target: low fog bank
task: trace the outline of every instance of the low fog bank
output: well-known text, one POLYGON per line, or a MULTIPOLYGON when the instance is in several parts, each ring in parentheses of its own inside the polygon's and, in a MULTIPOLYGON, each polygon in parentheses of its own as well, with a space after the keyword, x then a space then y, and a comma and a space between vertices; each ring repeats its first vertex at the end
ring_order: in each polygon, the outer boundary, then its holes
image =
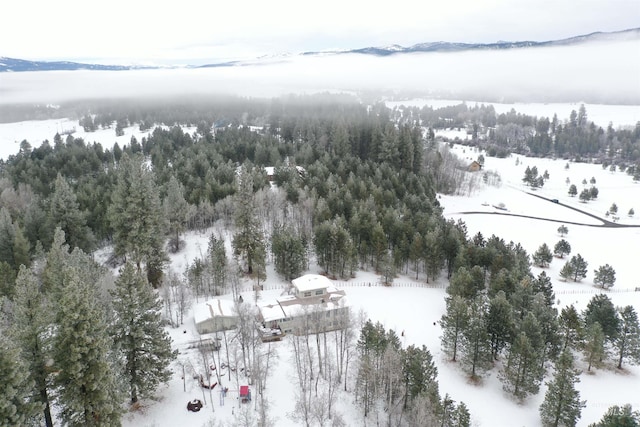
POLYGON ((640 39, 571 46, 493 51, 489 50, 445 53, 419 53, 380 57, 352 54, 289 58, 250 65, 199 69, 174 69, 119 71, 75 71, 8 73, 0 74, 0 103, 53 103, 79 99, 218 94, 225 94, 254 97, 271 97, 289 93, 310 93, 324 91, 385 91, 492 102, 586 102, 590 103, 640 105, 640 39))

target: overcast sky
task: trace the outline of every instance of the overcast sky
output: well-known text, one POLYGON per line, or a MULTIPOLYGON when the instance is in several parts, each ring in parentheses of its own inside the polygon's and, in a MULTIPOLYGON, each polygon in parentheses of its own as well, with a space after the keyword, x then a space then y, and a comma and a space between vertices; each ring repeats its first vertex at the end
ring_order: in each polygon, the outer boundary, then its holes
POLYGON ((640 27, 640 0, 430 0, 360 1, 338 0, 308 1, 292 0, 256 1, 236 0, 218 1, 184 0, 169 2, 141 0, 112 0, 104 2, 90 2, 79 0, 3 0, 0 30, 0 56, 45 60, 82 60, 109 63, 192 63, 257 57, 262 55, 397 44, 406 46, 429 41, 492 42, 503 40, 550 40, 599 31, 614 31, 640 27))

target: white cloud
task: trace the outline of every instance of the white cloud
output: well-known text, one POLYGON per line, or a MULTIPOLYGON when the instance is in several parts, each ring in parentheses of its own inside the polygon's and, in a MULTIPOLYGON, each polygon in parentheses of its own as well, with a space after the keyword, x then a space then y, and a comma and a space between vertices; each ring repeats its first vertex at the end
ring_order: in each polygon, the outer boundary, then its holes
POLYGON ((443 40, 453 41, 542 40, 566 37, 596 31, 611 31, 640 26, 637 0, 520 0, 516 2, 508 0, 459 0, 437 1, 412 0, 355 2, 340 0, 326 0, 322 2, 301 2, 297 0, 204 2, 195 0, 167 3, 145 0, 116 0, 100 3, 89 3, 78 0, 7 0, 3 5, 3 24, 0 28, 0 55, 34 59, 128 58, 132 61, 203 58, 213 59, 252 56, 280 52, 383 45, 394 43, 408 45, 421 42, 443 40))

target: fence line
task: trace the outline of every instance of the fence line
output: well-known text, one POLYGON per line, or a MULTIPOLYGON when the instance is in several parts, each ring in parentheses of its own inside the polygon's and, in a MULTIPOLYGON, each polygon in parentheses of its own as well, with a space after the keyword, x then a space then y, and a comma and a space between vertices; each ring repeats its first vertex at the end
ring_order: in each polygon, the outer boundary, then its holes
MULTIPOLYGON (((368 282, 362 281, 331 281, 338 288, 376 287, 407 288, 447 289, 448 284, 437 283, 413 282, 395 282, 389 286, 377 281, 368 282)), ((640 292, 640 288, 611 288, 607 289, 597 288, 589 288, 585 289, 559 290, 553 292, 558 295, 593 294, 602 293, 625 293, 640 292)), ((288 284, 282 283, 276 284, 261 284, 262 290, 266 291, 271 290, 284 290, 288 284)), ((252 291, 254 286, 253 284, 244 284, 241 291, 252 291)))
POLYGON ((571 295, 572 294, 586 294, 607 293, 625 293, 640 292, 640 288, 631 289, 633 288, 614 289, 590 288, 592 289, 561 290, 553 292, 557 295, 567 294, 571 295))
MULTIPOLYGON (((331 281, 338 288, 370 287, 381 287, 404 288, 415 288, 438 289, 444 289, 449 285, 445 284, 436 284, 420 282, 395 282, 390 285, 386 285, 380 282, 353 282, 331 281)), ((278 290, 285 289, 287 284, 282 283, 280 284, 261 284, 261 290, 265 291, 272 290, 278 290)), ((254 290, 254 284, 243 284, 241 292, 254 290)))

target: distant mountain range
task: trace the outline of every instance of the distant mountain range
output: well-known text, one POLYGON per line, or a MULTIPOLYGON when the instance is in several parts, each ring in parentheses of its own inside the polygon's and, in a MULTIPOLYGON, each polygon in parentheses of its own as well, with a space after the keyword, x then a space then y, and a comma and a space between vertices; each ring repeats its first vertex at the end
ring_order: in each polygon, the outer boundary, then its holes
MULTIPOLYGON (((574 45, 595 41, 628 40, 640 38, 640 28, 612 32, 596 32, 564 39, 538 42, 534 41, 501 41, 493 43, 460 43, 439 41, 435 42, 421 43, 406 47, 395 45, 383 47, 368 47, 344 50, 301 52, 300 56, 320 56, 352 54, 358 54, 378 56, 385 56, 425 52, 455 52, 479 50, 501 50, 574 45)), ((61 70, 99 70, 114 71, 138 69, 151 69, 164 67, 90 64, 66 61, 34 61, 4 57, 0 57, 0 72, 50 71, 61 70)), ((186 66, 190 68, 204 68, 258 65, 271 63, 275 60, 284 60, 296 55, 282 55, 245 60, 213 63, 195 66, 186 66)))

